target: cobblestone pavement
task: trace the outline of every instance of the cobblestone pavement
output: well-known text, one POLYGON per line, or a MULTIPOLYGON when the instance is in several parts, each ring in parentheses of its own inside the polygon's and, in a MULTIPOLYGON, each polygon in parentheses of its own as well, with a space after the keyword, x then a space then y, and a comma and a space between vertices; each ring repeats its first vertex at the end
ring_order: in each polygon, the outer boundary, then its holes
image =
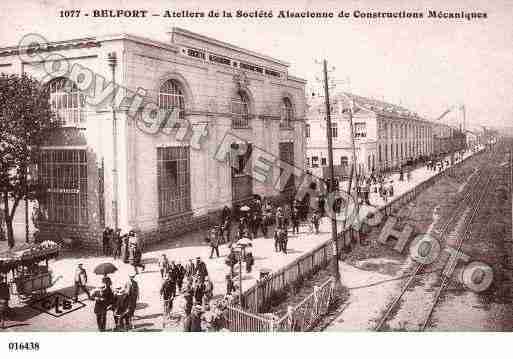
MULTIPOLYGON (((140 287, 140 298, 135 314, 134 322, 135 330, 144 331, 162 331, 162 305, 159 294, 161 280, 157 264, 158 257, 164 252, 170 260, 184 262, 199 255, 205 262, 214 285, 214 296, 223 296, 225 289, 225 276, 229 270, 224 261, 229 249, 224 245, 220 247, 221 257, 209 259, 210 249, 207 245, 198 243, 199 233, 193 233, 188 236, 195 236, 197 245, 185 245, 187 236, 178 240, 183 246, 176 247, 177 241, 160 243, 151 250, 144 253, 143 261, 147 268, 136 277, 140 287)), ((290 263, 314 247, 330 239, 330 222, 325 217, 321 224, 321 234, 311 234, 307 225, 300 227, 300 234, 290 236, 288 255, 274 252, 274 242, 272 238, 258 238, 254 240, 253 252, 255 263, 252 273, 243 275, 243 289, 255 284, 260 269, 269 269, 275 271, 290 263)), ((92 304, 83 293, 80 298, 86 306, 58 318, 36 310, 29 305, 12 301, 11 305, 15 306, 13 319, 7 322, 7 331, 96 331, 96 323, 92 304)), ((89 275, 89 287, 96 287, 102 279, 92 273, 94 267, 100 263, 112 261, 110 257, 90 256, 88 257, 68 257, 52 261, 50 265, 55 283, 49 290, 49 294, 58 292, 71 297, 73 293, 73 274, 77 263, 83 263, 89 275)), ((393 175, 395 182, 395 198, 427 178, 436 174, 423 167, 413 171, 411 182, 399 182, 397 174, 393 175)), ((125 284, 132 267, 118 260, 113 263, 120 269, 111 276, 114 288, 125 284)), ((183 305, 181 297, 175 301, 172 315, 173 319, 165 330, 182 330, 180 320, 183 316, 183 305)), ((371 193, 371 204, 379 206, 384 204, 377 194, 371 193)), ((108 327, 112 329, 113 319, 109 311, 108 327)))

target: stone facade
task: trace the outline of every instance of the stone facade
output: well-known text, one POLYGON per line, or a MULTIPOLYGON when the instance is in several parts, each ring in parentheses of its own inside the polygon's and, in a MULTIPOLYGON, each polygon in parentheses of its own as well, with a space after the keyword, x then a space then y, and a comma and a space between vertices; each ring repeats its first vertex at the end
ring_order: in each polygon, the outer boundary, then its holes
MULTIPOLYGON (((41 230, 50 237, 75 238, 88 247, 99 243, 104 226, 115 227, 116 218, 121 230, 135 229, 152 242, 209 225, 225 205, 232 206, 232 168, 229 162, 215 160, 220 145, 228 138, 241 143, 247 142, 275 156, 279 157, 279 144, 285 142, 294 144, 293 162, 296 167, 302 168, 306 146, 304 142, 305 81, 288 74, 288 63, 175 27, 168 44, 132 35, 119 35, 79 39, 45 44, 45 51, 26 54, 24 48, 0 48, 0 69, 5 72, 28 73, 46 83, 60 76, 71 79, 85 95, 85 121, 61 129, 48 139, 43 149, 82 149, 87 151, 87 222, 80 225, 43 221, 41 230), (189 146, 189 160, 190 210, 165 217, 159 216, 159 204, 157 148, 189 146), (159 92, 165 82, 171 80, 179 86, 184 101, 185 137, 173 130, 152 131, 151 123, 162 116, 159 106, 159 92), (249 124, 246 128, 233 128, 232 102, 242 91, 247 100, 249 124), (284 98, 291 102, 294 114, 289 126, 282 127, 284 98), (113 52, 117 58, 114 73, 115 87, 114 112, 111 106, 112 96, 109 87, 113 74, 108 58, 113 52), (52 71, 52 64, 60 57, 67 66, 60 72, 52 71), (191 138, 201 130, 202 136, 199 142, 191 138), (143 103, 136 103, 133 95, 137 92, 143 103), (152 104, 157 111, 146 111, 148 104, 152 104)), ((273 171, 265 183, 251 179, 252 193, 267 197, 279 197, 281 192, 273 185, 279 177, 278 171, 273 171)))
MULTIPOLYGON (((339 170, 346 176, 352 160, 352 149, 349 122, 349 100, 353 100, 353 120, 357 161, 357 168, 360 173, 369 174, 373 169, 377 170, 394 169, 405 163, 410 159, 416 160, 421 156, 430 156, 433 152, 433 136, 434 123, 421 118, 414 113, 402 107, 348 93, 336 95, 331 99, 332 109, 331 118, 337 129, 337 137, 333 139, 335 172, 338 168, 345 167, 347 171, 339 170), (342 164, 347 159, 347 166, 342 164)), ((322 175, 323 169, 322 159, 327 157, 325 114, 323 99, 311 99, 307 113, 310 136, 307 140, 307 163, 312 172, 322 175), (314 157, 318 158, 317 167, 311 168, 316 165, 311 161, 314 157)))

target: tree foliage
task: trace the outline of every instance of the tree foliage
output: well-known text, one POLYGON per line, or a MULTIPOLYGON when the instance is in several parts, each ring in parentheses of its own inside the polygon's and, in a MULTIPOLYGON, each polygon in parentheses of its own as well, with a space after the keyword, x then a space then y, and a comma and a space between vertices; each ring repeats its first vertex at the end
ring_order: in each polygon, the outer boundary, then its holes
POLYGON ((13 220, 16 209, 20 201, 26 199, 40 199, 44 192, 41 186, 35 179, 30 169, 36 165, 39 158, 39 148, 48 132, 57 127, 57 121, 51 110, 49 99, 49 91, 30 75, 2 74, 0 76, 0 197, 2 201, 4 219, 7 229, 7 236, 9 247, 14 247, 13 228, 13 220))

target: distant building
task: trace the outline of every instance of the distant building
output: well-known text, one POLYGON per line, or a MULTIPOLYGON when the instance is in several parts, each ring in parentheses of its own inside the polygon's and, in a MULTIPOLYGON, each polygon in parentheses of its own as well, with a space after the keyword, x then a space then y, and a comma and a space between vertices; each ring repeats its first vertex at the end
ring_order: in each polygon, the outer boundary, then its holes
MULTIPOLYGON (((353 120, 358 173, 368 174, 374 170, 386 170, 397 168, 401 165, 406 164, 408 160, 415 160, 423 156, 430 156, 433 152, 433 123, 400 106, 348 93, 334 95, 330 100, 332 108, 331 112, 335 170, 337 176, 342 177, 347 175, 351 165, 352 157, 352 151, 348 111, 348 98, 354 101, 353 120)), ((306 164, 313 174, 323 175, 323 169, 327 164, 327 150, 325 108, 323 99, 313 97, 308 99, 307 122, 307 155, 306 164)))
POLYGON ((305 150, 304 138, 305 80, 289 75, 288 63, 214 39, 174 27, 169 43, 126 34, 75 39, 50 43, 31 57, 25 56, 26 48, 0 48, 0 70, 9 73, 29 73, 44 82, 51 92, 51 104, 62 123, 62 128, 49 136, 43 149, 38 174, 41 181, 47 185, 48 193, 41 206, 44 216, 41 226, 42 233, 51 238, 61 237, 74 238, 89 246, 99 245, 104 226, 136 230, 149 240, 158 240, 199 228, 215 220, 222 206, 240 203, 256 194, 277 198, 289 195, 294 189, 294 179, 288 180, 283 191, 272 186, 280 177, 279 171, 273 172, 267 183, 258 182, 248 175, 254 149, 260 148, 286 162, 302 168, 305 150), (112 81, 111 66, 107 56, 116 53, 115 81, 121 87, 117 97, 131 96, 140 88, 144 99, 154 104, 154 112, 148 112, 129 101, 116 108, 117 133, 113 133, 113 114, 110 104, 110 96, 98 105, 91 105, 81 83, 68 74, 54 78, 45 72, 45 58, 59 54, 69 63, 70 67, 90 69, 94 77, 96 91, 100 91, 112 81), (164 119, 162 128, 151 128, 152 116, 166 117, 172 111, 178 123, 172 126, 164 119), (230 142, 229 161, 216 157, 220 146, 227 138, 230 142), (192 143, 195 139, 181 141, 198 133, 197 129, 203 129, 199 150, 192 143), (135 106, 136 117, 130 117, 131 106, 135 106))

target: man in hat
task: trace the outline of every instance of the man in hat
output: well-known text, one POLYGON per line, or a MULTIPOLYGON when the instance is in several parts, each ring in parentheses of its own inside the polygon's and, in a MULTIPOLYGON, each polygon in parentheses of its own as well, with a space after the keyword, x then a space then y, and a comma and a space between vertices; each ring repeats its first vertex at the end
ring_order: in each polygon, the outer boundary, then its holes
POLYGON ((217 227, 215 227, 211 229, 209 237, 209 242, 211 249, 210 258, 213 258, 214 252, 219 259, 219 244, 220 240, 219 237, 219 233, 217 227))
POLYGON ((112 242, 113 252, 113 259, 116 260, 116 259, 121 257, 122 240, 121 235, 121 230, 122 229, 118 228, 114 231, 115 230, 111 229, 112 242))
POLYGON ((0 274, 0 321, 3 326, 3 321, 4 321, 9 310, 9 306, 10 294, 9 285, 7 282, 7 280, 3 274, 0 274))
POLYGON ((113 302, 113 294, 110 288, 105 285, 103 282, 100 287, 93 292, 92 297, 95 300, 94 311, 97 320, 98 330, 101 332, 105 331, 106 327, 106 323, 107 313, 108 308, 113 302))
POLYGON ((88 282, 87 274, 86 270, 83 268, 83 264, 79 263, 75 271, 74 278, 74 301, 76 302, 78 301, 78 297, 80 290, 81 290, 87 294, 89 300, 91 300, 91 296, 88 289, 87 288, 87 280, 88 282))
POLYGON ((129 280, 125 286, 125 290, 128 296, 128 319, 129 327, 132 328, 133 326, 132 321, 135 311, 138 299, 139 299, 139 288, 138 283, 134 280, 137 273, 133 272, 129 274, 129 280))
POLYGON ((160 289, 160 294, 164 302, 164 315, 169 316, 172 310, 173 305, 173 301, 176 293, 176 284, 172 276, 172 272, 167 272, 167 275, 160 289))
POLYGON ((189 259, 189 261, 185 266, 185 270, 186 274, 185 274, 187 278, 192 278, 194 275, 196 271, 195 265, 193 261, 193 259, 189 259))
POLYGON ((128 329, 129 323, 128 298, 128 293, 121 287, 117 287, 115 293, 113 307, 113 311, 115 326, 115 330, 123 330, 128 329))
POLYGON ((206 278, 205 276, 204 287, 204 296, 207 296, 208 301, 210 301, 213 297, 214 286, 213 283, 208 276, 206 278))
POLYGON ((201 306, 196 305, 193 309, 191 315, 191 322, 190 331, 193 332, 202 332, 201 324, 201 320, 202 310, 201 306))
POLYGON ((226 277, 226 295, 230 297, 231 293, 235 291, 236 290, 235 285, 233 279, 233 274, 227 274, 226 277))
POLYGON ((201 259, 200 257, 196 257, 195 272, 195 276, 196 274, 199 278, 202 283, 207 275, 208 277, 208 271, 206 265, 201 259))
POLYGON ((184 291, 184 301, 185 299, 184 311, 186 315, 190 315, 193 305, 193 291, 192 284, 191 286, 188 282, 184 291))
POLYGON ((163 253, 159 258, 158 263, 159 271, 160 269, 161 278, 164 279, 167 277, 167 273, 169 268, 169 262, 167 257, 166 254, 163 253))

